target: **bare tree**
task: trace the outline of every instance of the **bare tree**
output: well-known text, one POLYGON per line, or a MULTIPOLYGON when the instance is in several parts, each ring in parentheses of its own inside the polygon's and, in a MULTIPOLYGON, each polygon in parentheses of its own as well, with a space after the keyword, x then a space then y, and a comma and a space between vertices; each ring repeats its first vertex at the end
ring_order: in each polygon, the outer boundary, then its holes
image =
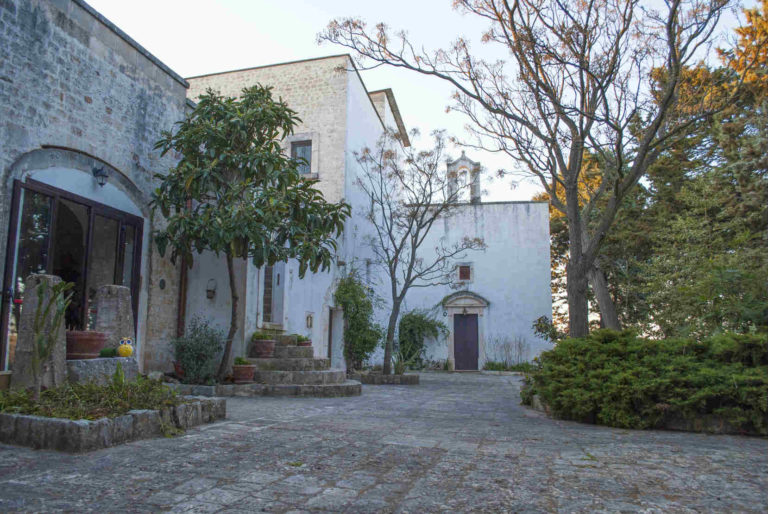
POLYGON ((427 150, 402 149, 394 134, 386 133, 373 149, 366 148, 355 155, 361 169, 356 183, 370 201, 370 209, 365 214, 375 229, 367 239, 375 257, 374 263, 382 268, 389 281, 391 307, 385 340, 384 373, 390 374, 396 325, 402 304, 408 291, 412 288, 454 284, 455 260, 462 258, 466 251, 485 249, 483 239, 466 237, 457 242, 450 242, 442 238, 433 246, 424 245, 435 223, 454 214, 464 189, 471 185, 459 183, 449 176, 444 158, 445 138, 442 132, 434 132, 434 147, 427 150))
POLYGON ((403 31, 391 35, 387 25, 379 24, 371 31, 360 19, 334 19, 319 38, 354 50, 359 68, 389 65, 440 78, 456 87, 453 108, 467 116, 473 141, 465 144, 508 154, 521 166, 519 172, 539 180, 554 206, 568 217, 569 255, 567 266, 567 289, 570 335, 578 337, 588 334, 587 284, 591 278, 605 324, 618 327, 618 319, 602 273, 596 267, 596 259, 605 236, 611 228, 622 200, 663 152, 686 127, 722 108, 722 102, 704 95, 679 96, 681 77, 685 69, 707 52, 720 17, 730 2, 726 0, 661 0, 645 4, 637 0, 455 0, 455 8, 486 19, 490 26, 482 36, 483 42, 498 45, 513 58, 508 61, 487 61, 472 54, 468 41, 459 37, 449 49, 429 51, 415 45, 403 31), (585 155, 596 155, 601 161, 601 185, 584 201, 580 202, 579 181, 585 155), (689 115, 683 119, 673 114, 684 110, 689 115))

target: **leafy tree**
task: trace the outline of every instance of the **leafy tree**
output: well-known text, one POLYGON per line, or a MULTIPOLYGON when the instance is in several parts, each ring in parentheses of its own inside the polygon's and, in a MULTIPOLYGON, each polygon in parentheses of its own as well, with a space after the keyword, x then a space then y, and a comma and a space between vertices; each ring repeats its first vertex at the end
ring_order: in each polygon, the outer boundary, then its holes
POLYGON ((383 329, 373 321, 374 311, 373 292, 359 278, 357 273, 353 270, 350 274, 340 280, 334 296, 337 305, 343 309, 344 315, 344 354, 348 369, 361 369, 364 362, 368 359, 383 337, 383 329))
POLYGON ((571 336, 584 336, 588 331, 587 281, 624 200, 664 150, 693 119, 708 116, 724 107, 716 98, 682 95, 680 87, 683 71, 708 43, 729 1, 669 0, 651 9, 634 0, 594 0, 568 3, 557 0, 457 0, 454 6, 489 23, 489 28, 482 36, 482 42, 498 46, 511 57, 510 61, 486 61, 470 50, 470 43, 461 37, 448 49, 428 52, 402 32, 392 35, 383 23, 368 31, 363 21, 349 18, 332 21, 319 38, 344 46, 357 54, 360 67, 386 64, 439 78, 456 87, 455 109, 467 116, 478 146, 505 153, 520 164, 520 171, 539 180, 555 208, 564 213, 568 222, 567 300, 571 336), (579 186, 585 155, 592 155, 602 160, 600 186, 582 207, 579 186), (692 115, 682 124, 671 113, 675 110, 688 110, 692 115), (647 71, 656 68, 663 70, 663 80, 654 80, 647 71))
POLYGON ((380 267, 389 281, 390 312, 387 326, 383 373, 391 374, 395 333, 400 310, 407 293, 412 287, 427 287, 439 285, 452 285, 456 259, 461 258, 467 251, 483 249, 485 245, 482 239, 465 237, 454 244, 441 240, 433 247, 422 247, 435 223, 453 215, 460 206, 459 202, 470 183, 460 184, 448 175, 444 160, 445 140, 443 132, 434 132, 434 147, 420 152, 408 147, 401 155, 400 145, 393 134, 387 133, 379 141, 374 149, 367 148, 355 155, 361 171, 357 184, 372 206, 366 216, 375 229, 368 241, 374 255, 373 263, 380 267))
POLYGON ((228 369, 237 322, 238 299, 233 262, 235 258, 250 258, 255 266, 271 265, 276 262, 298 259, 300 275, 329 269, 336 249, 336 241, 349 214, 349 205, 328 203, 312 181, 304 180, 298 170, 299 162, 283 155, 281 141, 293 131, 300 118, 281 100, 275 100, 269 87, 258 85, 243 89, 240 99, 221 96, 210 89, 200 97, 194 111, 172 132, 166 132, 156 146, 164 154, 170 151, 180 154, 180 162, 166 174, 155 175, 161 183, 153 195, 153 209, 159 209, 167 221, 166 227, 154 232, 154 239, 162 256, 170 248, 172 262, 181 257, 191 268, 194 254, 208 250, 225 257, 229 275, 231 298, 230 326, 217 376, 222 379, 228 369))
POLYGON ((447 335, 448 329, 444 323, 432 317, 427 311, 419 310, 413 310, 404 314, 399 321, 398 330, 398 351, 403 362, 410 365, 414 364, 421 365, 423 361, 425 350, 425 343, 427 339, 435 339, 442 335, 443 336, 447 335))

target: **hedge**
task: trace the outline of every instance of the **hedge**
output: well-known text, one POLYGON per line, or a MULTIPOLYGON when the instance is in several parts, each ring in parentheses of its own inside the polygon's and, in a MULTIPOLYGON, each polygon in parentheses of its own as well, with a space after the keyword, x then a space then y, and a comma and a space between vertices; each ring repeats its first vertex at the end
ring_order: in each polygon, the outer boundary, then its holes
POLYGON ((630 331, 598 330, 588 337, 561 340, 553 349, 540 355, 521 392, 523 403, 531 405, 536 395, 555 417, 624 428, 666 428, 683 420, 692 426, 705 419, 719 419, 737 432, 768 435, 768 335, 723 334, 700 341, 685 339, 652 340, 639 337, 630 331))

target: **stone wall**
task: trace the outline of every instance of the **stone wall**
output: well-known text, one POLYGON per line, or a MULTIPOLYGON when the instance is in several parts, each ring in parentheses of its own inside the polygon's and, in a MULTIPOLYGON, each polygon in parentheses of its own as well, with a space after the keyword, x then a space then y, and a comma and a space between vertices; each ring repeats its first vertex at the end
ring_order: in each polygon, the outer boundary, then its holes
POLYGON ((312 171, 318 173, 319 182, 317 186, 329 201, 337 202, 344 197, 344 161, 347 106, 347 71, 338 71, 338 68, 351 69, 352 65, 348 55, 334 57, 308 60, 188 78, 190 86, 188 93, 190 99, 194 100, 210 88, 229 96, 238 96, 244 88, 259 83, 274 87, 273 96, 282 98, 293 110, 297 111, 303 122, 296 127, 292 140, 312 140, 313 164, 317 162, 312 171))
MULTIPOLYGON (((145 252, 141 275, 142 291, 140 311, 146 321, 143 334, 138 334, 140 356, 148 369, 165 367, 168 338, 175 336, 178 290, 178 270, 148 246, 152 228, 148 203, 153 184, 153 174, 167 170, 177 157, 170 155, 163 157, 152 148, 162 131, 170 129, 186 113, 186 82, 81 0, 0 0, 0 48, 4 49, 0 63, 0 241, 6 242, 13 180, 26 177, 36 169, 56 167, 90 172, 91 166, 106 164, 111 172, 108 186, 117 187, 133 200, 144 216, 145 252)), ((5 250, 0 255, 0 270, 5 264, 5 250)))

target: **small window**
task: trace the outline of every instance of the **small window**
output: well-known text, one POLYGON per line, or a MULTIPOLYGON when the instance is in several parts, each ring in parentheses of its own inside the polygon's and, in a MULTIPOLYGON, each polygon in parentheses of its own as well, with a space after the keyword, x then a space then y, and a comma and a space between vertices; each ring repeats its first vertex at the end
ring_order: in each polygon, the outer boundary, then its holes
POLYGON ((291 143, 291 158, 295 160, 299 161, 297 168, 301 174, 309 174, 312 172, 311 168, 312 146, 312 142, 308 140, 306 141, 297 141, 291 143))
POLYGON ((459 271, 459 281, 470 281, 471 279, 471 266, 469 265, 460 265, 459 267, 458 265, 459 271))

